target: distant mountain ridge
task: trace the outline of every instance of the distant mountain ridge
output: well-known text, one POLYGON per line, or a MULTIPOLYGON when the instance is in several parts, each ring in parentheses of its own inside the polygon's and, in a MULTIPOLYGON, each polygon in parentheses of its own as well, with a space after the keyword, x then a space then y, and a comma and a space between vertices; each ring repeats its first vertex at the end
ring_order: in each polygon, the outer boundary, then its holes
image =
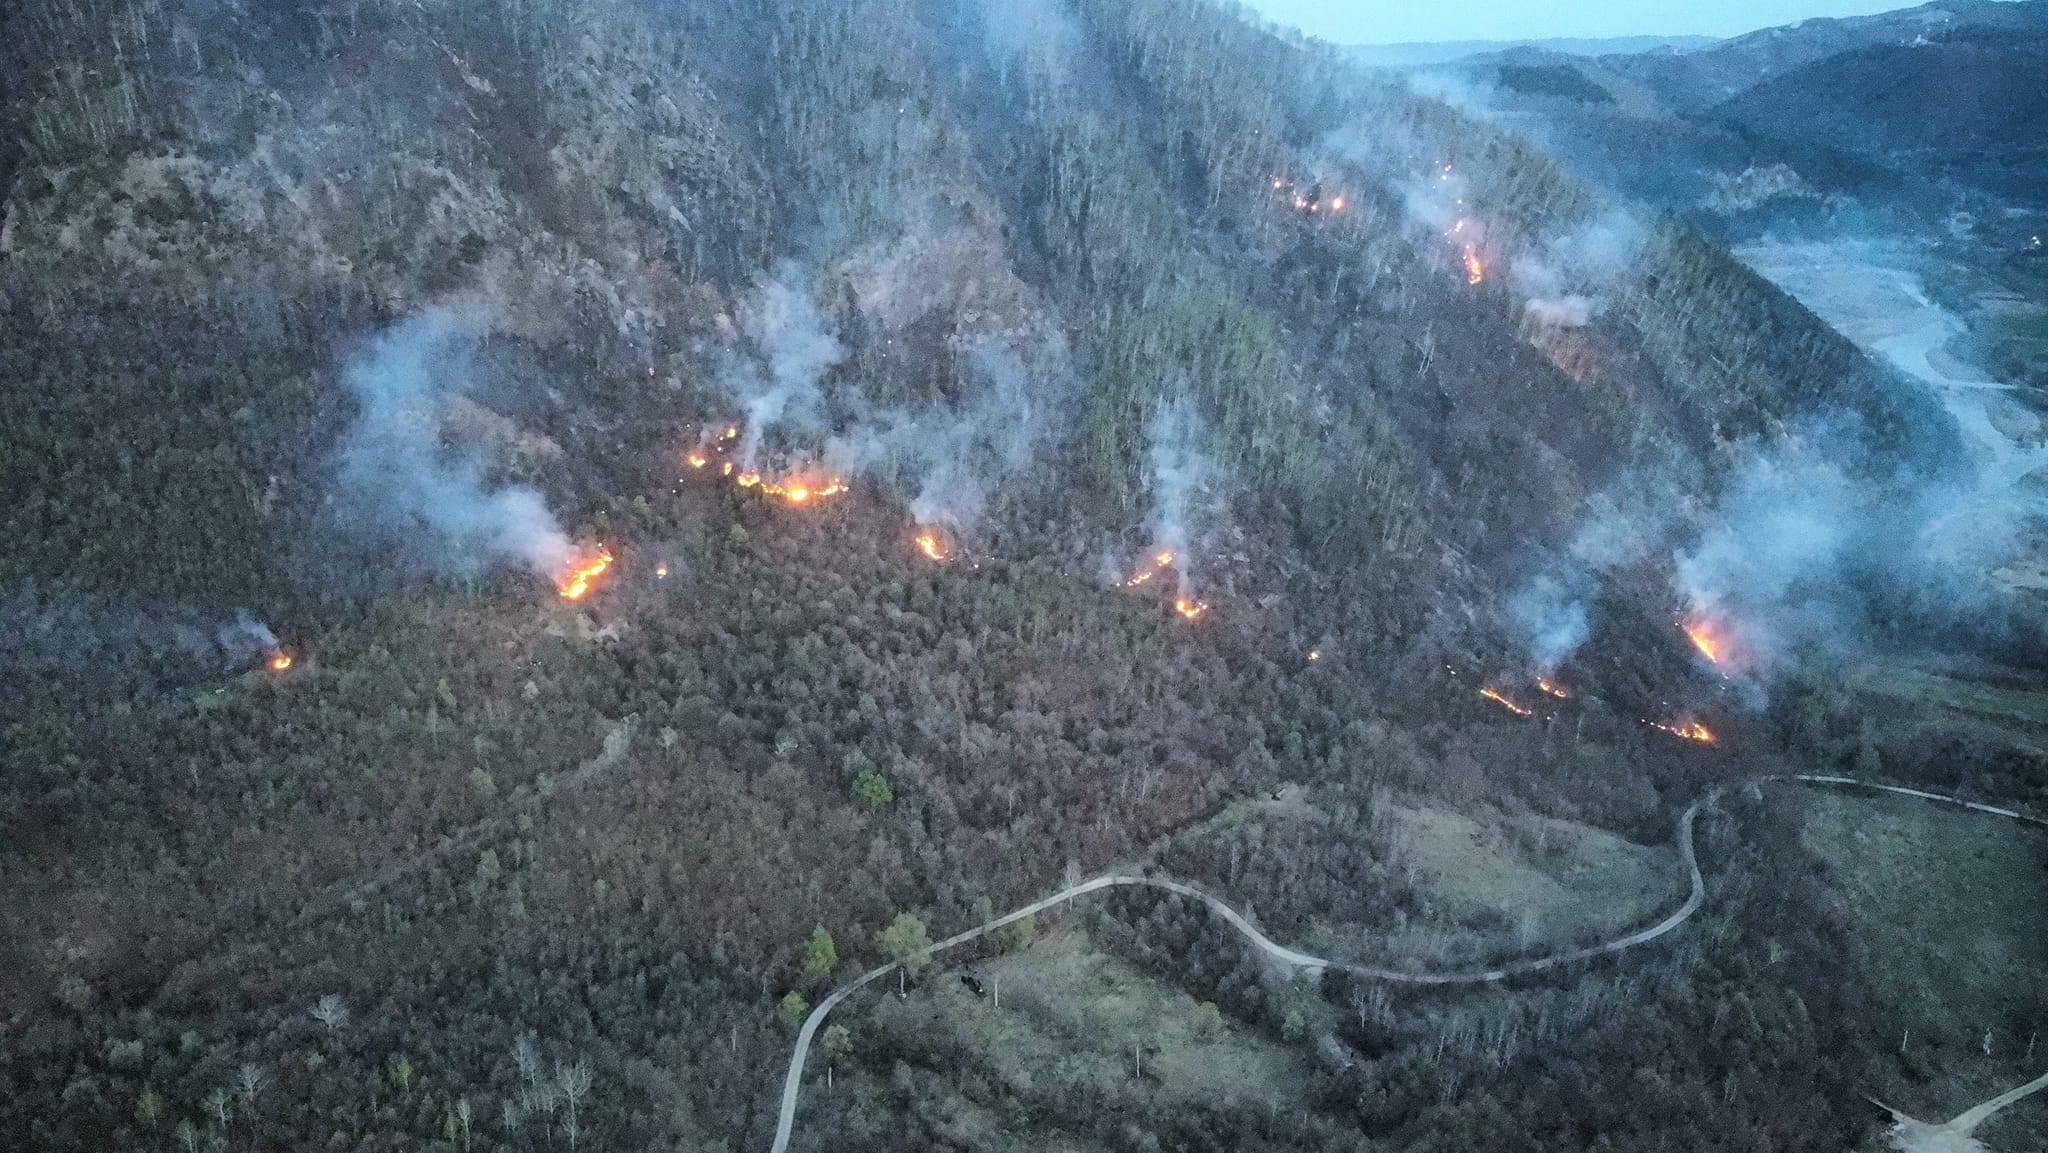
POLYGON ((1704 48, 1721 42, 1716 38, 1703 36, 1632 36, 1608 38, 1562 38, 1527 40, 1480 40, 1352 45, 1343 50, 1355 63, 1384 68, 1423 67, 1528 48, 1561 55, 1591 57, 1657 52, 1682 52, 1704 48))

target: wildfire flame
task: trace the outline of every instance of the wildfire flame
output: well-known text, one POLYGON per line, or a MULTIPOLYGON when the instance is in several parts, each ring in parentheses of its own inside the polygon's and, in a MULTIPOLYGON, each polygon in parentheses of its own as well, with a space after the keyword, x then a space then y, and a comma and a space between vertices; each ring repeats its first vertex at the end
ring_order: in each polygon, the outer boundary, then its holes
POLYGON ((920 532, 915 539, 916 546, 921 554, 933 562, 943 563, 950 558, 950 550, 935 529, 928 528, 920 532))
POLYGON ((1480 257, 1475 246, 1469 244, 1464 247, 1463 263, 1467 280, 1469 285, 1476 286, 1483 282, 1485 270, 1483 262, 1480 257))
POLYGON ((1528 717, 1533 715, 1533 710, 1516 702, 1491 686, 1480 689, 1480 695, 1499 704, 1503 707, 1517 716, 1528 717))
POLYGON ((1705 744, 1712 744, 1716 742, 1715 734, 1705 725, 1696 720, 1684 720, 1669 724, 1655 721, 1646 721, 1650 726, 1689 741, 1705 744))
POLYGON ((1311 649, 1307 655, 1307 660, 1311 663, 1315 663, 1320 662, 1323 658, 1323 652, 1319 649, 1311 649))
POLYGON ((272 671, 281 672, 288 670, 294 665, 294 659, 290 653, 279 649, 271 655, 268 661, 268 666, 272 671))
POLYGON ((1286 196, 1295 210, 1311 215, 1326 211, 1332 214, 1344 212, 1347 199, 1339 193, 1325 197, 1320 182, 1312 183, 1306 187, 1283 177, 1274 177, 1271 182, 1272 189, 1286 196))
POLYGON ((1206 614, 1210 606, 1205 602, 1184 598, 1180 598, 1175 601, 1175 610, 1184 618, 1191 621, 1199 619, 1206 614))
POLYGON ((558 587, 559 594, 564 600, 580 601, 588 594, 597 578, 608 570, 612 561, 612 555, 606 550, 600 547, 596 552, 577 562, 558 587))
POLYGON ((1149 582, 1156 574, 1156 570, 1147 569, 1136 573, 1125 581, 1125 587, 1134 588, 1139 587, 1149 582))
POLYGON ((1544 677, 1537 677, 1536 684, 1539 690, 1557 699, 1569 699, 1571 694, 1567 689, 1544 677))
POLYGON ((705 468, 708 463, 708 458, 702 451, 692 451, 686 456, 687 463, 692 469, 699 470, 705 468))
POLYGON ((1695 614, 1681 624, 1683 631, 1694 648, 1711 663, 1724 668, 1735 663, 1736 645, 1727 626, 1715 618, 1702 614, 1695 614))
MULTIPOLYGON (((757 474, 750 474, 762 493, 782 498, 788 504, 799 507, 846 492, 848 488, 839 477, 831 477, 821 481, 792 477, 777 481, 761 481, 757 474)), ((744 476, 740 480, 743 486, 748 485, 748 477, 744 476)))

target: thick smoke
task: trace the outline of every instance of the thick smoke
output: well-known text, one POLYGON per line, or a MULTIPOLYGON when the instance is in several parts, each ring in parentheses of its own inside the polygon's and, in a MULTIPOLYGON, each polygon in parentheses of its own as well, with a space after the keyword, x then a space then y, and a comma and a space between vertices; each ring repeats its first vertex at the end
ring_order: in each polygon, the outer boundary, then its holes
POLYGON ((1919 628, 1999 629, 2008 606, 1989 576, 1993 567, 2023 557, 2033 501, 2011 486, 1989 484, 1966 469, 1876 465, 1867 436, 1854 424, 1816 422, 1768 446, 1753 445, 1742 454, 1715 515, 1694 543, 1675 556, 1674 583, 1689 604, 1715 617, 1730 633, 1744 664, 1766 674, 1803 649, 1849 654, 1906 625, 1919 628))
POLYGON ((1183 395, 1162 399, 1149 425, 1150 526, 1154 548, 1173 553, 1172 566, 1184 587, 1192 574, 1193 552, 1204 534, 1204 522, 1216 513, 1222 477, 1207 447, 1206 427, 1194 405, 1183 395))
POLYGON ((788 261, 779 267, 774 277, 761 283, 742 312, 741 322, 754 356, 732 359, 720 379, 726 391, 744 411, 744 430, 736 454, 741 468, 756 468, 767 435, 781 425, 813 430, 822 426, 824 407, 821 379, 844 357, 844 349, 830 331, 809 290, 803 267, 788 261))
POLYGON ((451 309, 433 309, 415 316, 377 338, 345 367, 342 380, 359 405, 359 416, 342 443, 337 476, 342 506, 353 527, 417 543, 417 558, 430 570, 467 578, 507 561, 553 579, 569 564, 575 550, 536 489, 521 485, 492 485, 483 460, 473 452, 449 451, 442 445, 447 405, 474 381, 475 367, 469 354, 476 323, 451 309))
POLYGON ((1586 220, 1545 242, 1538 251, 1521 254, 1512 261, 1513 282, 1524 298, 1528 319, 1544 326, 1573 328, 1586 326, 1605 308, 1607 292, 1639 263, 1648 234, 1632 215, 1620 209, 1611 209, 1586 220))
POLYGON ((2026 558, 2040 509, 2037 500, 1994 470, 1974 470, 1950 460, 1902 461, 1855 420, 1836 418, 1810 420, 1793 431, 1738 447, 1713 505, 1690 509, 1680 493, 1697 487, 1632 475, 1620 489, 1628 498, 1598 500, 1567 549, 1547 562, 1512 596, 1508 608, 1537 668, 1553 668, 1586 641, 1592 628, 1591 607, 1604 574, 1640 560, 1667 555, 1674 600, 1684 613, 1710 621, 1725 648, 1722 671, 1764 682, 1804 651, 1847 656, 1884 641, 1907 643, 1935 630, 1995 637, 2009 620, 2011 602, 1991 578, 1994 569, 2026 558))

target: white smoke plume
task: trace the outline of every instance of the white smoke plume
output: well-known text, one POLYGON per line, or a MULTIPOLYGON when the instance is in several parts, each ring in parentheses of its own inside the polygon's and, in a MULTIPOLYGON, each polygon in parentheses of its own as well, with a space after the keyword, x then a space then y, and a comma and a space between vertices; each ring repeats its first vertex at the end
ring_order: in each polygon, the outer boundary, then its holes
POLYGON ((824 375, 844 358, 844 351, 813 299, 804 269, 794 262, 784 262, 774 276, 761 282, 742 311, 741 324, 754 353, 751 358, 734 358, 721 376, 724 388, 745 413, 743 431, 736 455, 741 468, 756 468, 768 433, 785 424, 811 430, 821 426, 824 400, 821 384, 824 375))
POLYGON ((986 50, 1004 74, 1019 68, 1026 74, 1056 84, 1065 78, 1067 65, 1081 42, 1080 32, 1058 0, 970 0, 980 22, 986 50))
POLYGON ((419 562, 430 571, 470 578, 495 565, 511 563, 553 579, 569 564, 575 550, 538 491, 528 486, 492 484, 479 454, 443 448, 446 405, 474 383, 476 368, 470 354, 479 321, 451 308, 435 308, 415 316, 376 338, 344 367, 343 382, 359 405, 359 415, 340 446, 337 475, 342 507, 352 526, 411 543, 419 562))
POLYGON ((1673 584, 1691 607, 1711 615, 1731 636, 1742 667, 1764 677, 1804 650, 1853 654, 1901 625, 1997 633, 2014 605, 1990 577, 1994 568, 2029 556, 2033 501, 2015 487, 1991 485, 1964 469, 1874 463, 1866 435, 1855 424, 1816 421, 1769 445, 1754 444, 1743 450, 1719 506, 1697 539, 1674 557, 1673 584))
POLYGON ((246 666, 282 648, 273 630, 246 610, 237 610, 233 618, 212 626, 194 612, 152 612, 101 605, 76 597, 55 598, 32 589, 20 589, 0 602, 0 670, 92 669, 131 658, 194 666, 209 672, 246 666))
POLYGON ((1025 475, 1055 426, 1054 416, 1071 380, 1063 348, 1040 348, 1029 361, 1008 343, 995 337, 969 341, 960 352, 965 397, 959 405, 891 411, 857 420, 827 445, 826 462, 840 475, 878 475, 909 495, 912 515, 919 524, 940 526, 960 534, 971 532, 986 511, 990 490, 1025 475))
POLYGON ((1673 597, 1684 612, 1711 622, 1724 650, 1720 670, 1761 686, 1806 651, 1843 656, 1890 643, 1910 643, 1931 634, 1999 640, 2013 621, 2017 602, 1992 579, 1995 570, 2030 557, 2041 522, 2038 500, 2016 484, 1998 483, 1938 452, 1917 461, 1876 443, 1858 421, 1842 418, 1816 418, 1780 435, 1737 447, 1716 498, 1704 508, 1685 499, 1704 485, 1634 472, 1615 491, 1625 496, 1597 499, 1572 541, 1510 597, 1509 613, 1537 668, 1553 668, 1589 639, 1593 603, 1604 575, 1627 564, 1667 555, 1673 597))
POLYGON ((1592 498, 1582 521, 1565 548, 1532 568, 1533 574, 1509 599, 1508 613, 1527 646, 1533 666, 1540 671, 1554 671, 1591 636, 1593 606, 1603 577, 1609 572, 1644 559, 1668 544, 1675 510, 1679 508, 1676 485, 1633 476, 1630 483, 1592 498))
POLYGON ((246 610, 238 610, 234 619, 218 628, 215 633, 216 642, 231 664, 243 664, 279 650, 279 640, 269 627, 249 614, 246 610))
POLYGON ((1200 415, 1188 397, 1176 395, 1161 400, 1149 425, 1150 527, 1154 549, 1173 553, 1172 566, 1183 588, 1193 575, 1194 551, 1220 506, 1221 473, 1208 450, 1206 428, 1200 415))
POLYGON ((1608 292, 1639 262, 1649 234, 1630 213, 1614 207, 1589 218, 1542 243, 1541 250, 1518 255, 1511 263, 1514 284, 1525 299, 1525 311, 1532 322, 1551 327, 1578 328, 1589 324, 1605 308, 1608 292))

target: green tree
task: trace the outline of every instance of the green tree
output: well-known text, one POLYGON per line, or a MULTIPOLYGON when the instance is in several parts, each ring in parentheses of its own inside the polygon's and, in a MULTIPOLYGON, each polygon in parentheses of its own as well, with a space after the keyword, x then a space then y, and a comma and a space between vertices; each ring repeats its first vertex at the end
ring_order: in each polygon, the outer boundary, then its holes
POLYGON ((850 1053, 852 1044, 850 1030, 844 1025, 835 1023, 824 1030, 821 1039, 821 1043, 829 1061, 835 1061, 843 1059, 850 1053))
POLYGON ((1035 942, 1038 933, 1035 913, 1015 920, 997 930, 997 938, 1000 947, 1006 951, 1017 951, 1028 947, 1035 942))
POLYGON ((853 784, 854 795, 873 812, 889 804, 893 799, 893 792, 889 783, 880 773, 872 769, 865 769, 857 776, 853 784))
POLYGON ((1306 1033, 1308 1021, 1302 1010, 1298 1007, 1288 1009, 1281 1024, 1281 1034, 1283 1039, 1291 1043, 1300 1041, 1306 1033))
POLYGON ((743 549, 749 544, 750 536, 743 525, 735 523, 729 528, 727 536, 729 546, 736 550, 743 549))
POLYGON ((392 1061, 389 1068, 391 1081, 401 1091, 408 1090, 416 1074, 415 1068, 408 1058, 401 1056, 392 1061))
POLYGON ((779 1006, 780 1015, 791 1027, 800 1026, 810 1010, 810 1006, 806 999, 797 990, 789 990, 782 999, 779 1006))
POLYGON ((928 959, 925 952, 931 944, 927 927, 921 919, 911 913, 899 913, 879 935, 880 942, 886 951, 907 970, 914 974, 922 968, 928 959))
POLYGON ((820 923, 815 926, 806 947, 805 973, 811 979, 820 981, 828 979, 838 962, 835 941, 824 925, 820 923))
POLYGON ((166 1100, 152 1088, 146 1087, 137 1100, 134 1112, 136 1119, 145 1126, 153 1125, 165 1112, 166 1100))

